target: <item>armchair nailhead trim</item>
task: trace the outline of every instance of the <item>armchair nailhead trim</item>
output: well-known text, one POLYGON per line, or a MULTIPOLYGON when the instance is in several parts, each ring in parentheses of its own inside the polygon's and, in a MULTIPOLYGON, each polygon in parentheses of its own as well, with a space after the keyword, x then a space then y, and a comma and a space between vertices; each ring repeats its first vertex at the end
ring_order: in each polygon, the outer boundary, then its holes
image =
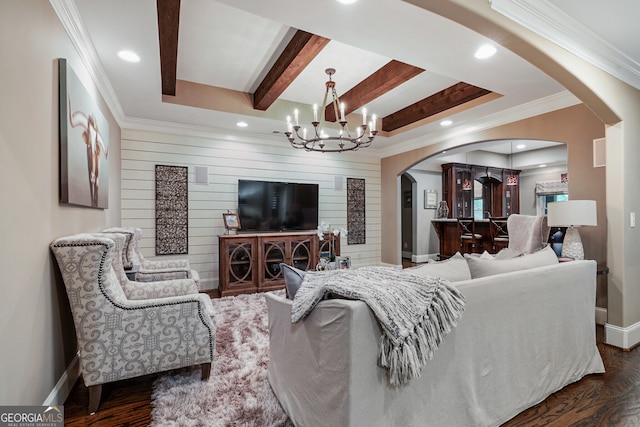
MULTIPOLYGON (((104 271, 104 265, 109 248, 109 245, 104 243, 89 242, 85 243, 76 242, 74 243, 68 243, 54 244, 53 247, 66 247, 89 246, 104 246, 105 250, 102 254, 99 267, 98 282, 99 288, 101 292, 111 304, 120 309, 130 311, 138 310, 139 308, 126 307, 119 304, 114 301, 109 294, 105 291, 103 281, 105 276, 104 271)), ((204 319, 200 302, 196 299, 178 302, 153 304, 146 306, 149 307, 178 306, 186 302, 192 302, 197 304, 199 317, 204 326, 209 330, 209 347, 211 360, 213 360, 214 354, 214 342, 215 338, 212 330, 204 319)))

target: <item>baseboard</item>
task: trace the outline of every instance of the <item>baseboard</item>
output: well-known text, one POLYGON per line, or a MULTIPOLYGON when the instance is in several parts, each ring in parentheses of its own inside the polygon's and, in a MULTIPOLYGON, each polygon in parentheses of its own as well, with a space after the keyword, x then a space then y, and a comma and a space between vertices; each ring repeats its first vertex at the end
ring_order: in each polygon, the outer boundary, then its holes
POLYGON ((597 307, 596 305, 595 312, 595 318, 596 324, 601 325, 606 325, 607 319, 608 319, 607 308, 597 307))
POLYGON ((79 357, 76 355, 71 362, 58 381, 53 389, 44 401, 43 406, 47 406, 60 405, 64 403, 71 392, 80 374, 79 357))
POLYGON ((438 255, 437 253, 435 254, 431 254, 413 255, 410 260, 414 263, 424 263, 429 261, 430 260, 436 260, 438 259, 438 255))
POLYGON ((605 324, 605 343, 625 350, 629 350, 640 344, 640 322, 639 322, 627 327, 621 327, 609 324, 605 324))
POLYGON ((409 259, 413 258, 412 257, 412 253, 409 251, 402 251, 402 258, 409 259))
POLYGON ((212 279, 214 278, 208 279, 202 279, 201 277, 200 284, 200 290, 212 290, 219 289, 219 279, 212 279))
POLYGON ((398 269, 403 269, 403 268, 402 264, 394 264, 383 262, 381 262, 377 265, 384 267, 386 267, 398 269))

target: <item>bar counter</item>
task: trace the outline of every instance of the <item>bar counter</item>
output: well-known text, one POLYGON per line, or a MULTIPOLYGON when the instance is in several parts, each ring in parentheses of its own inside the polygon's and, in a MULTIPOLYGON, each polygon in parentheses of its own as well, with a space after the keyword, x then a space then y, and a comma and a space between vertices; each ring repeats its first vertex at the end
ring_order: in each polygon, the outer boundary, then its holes
MULTIPOLYGON (((440 259, 447 259, 454 255, 458 251, 462 252, 460 246, 460 241, 458 231, 457 219, 451 218, 443 218, 441 219, 435 219, 431 221, 439 239, 439 255, 440 259)), ((480 219, 475 221, 475 233, 483 236, 481 244, 476 247, 476 252, 481 253, 486 249, 489 253, 493 253, 491 242, 490 229, 490 221, 487 219, 480 219)))

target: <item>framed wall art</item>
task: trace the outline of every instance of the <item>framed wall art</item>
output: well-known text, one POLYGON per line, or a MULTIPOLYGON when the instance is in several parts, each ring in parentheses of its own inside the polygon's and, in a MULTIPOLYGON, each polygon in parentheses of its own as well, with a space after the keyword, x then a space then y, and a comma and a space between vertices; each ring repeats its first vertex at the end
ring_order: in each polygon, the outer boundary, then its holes
POLYGON ((430 190, 426 189, 428 190, 424 190, 424 208, 427 209, 436 209, 438 204, 437 200, 437 196, 438 194, 437 190, 430 190))
POLYGON ((108 158, 109 124, 76 74, 63 57, 58 60, 59 78, 59 144, 60 148, 59 171, 60 175, 59 200, 63 203, 104 209, 108 208, 109 178, 108 158))
POLYGON ((157 255, 188 254, 188 166, 155 165, 156 195, 156 246, 155 251, 157 255))
POLYGON ((353 178, 347 178, 347 244, 366 244, 366 222, 365 199, 365 179, 353 178))
POLYGON ((223 220, 225 228, 227 231, 232 230, 239 230, 241 226, 240 225, 240 221, 238 215, 235 213, 228 212, 230 213, 223 213, 223 220))

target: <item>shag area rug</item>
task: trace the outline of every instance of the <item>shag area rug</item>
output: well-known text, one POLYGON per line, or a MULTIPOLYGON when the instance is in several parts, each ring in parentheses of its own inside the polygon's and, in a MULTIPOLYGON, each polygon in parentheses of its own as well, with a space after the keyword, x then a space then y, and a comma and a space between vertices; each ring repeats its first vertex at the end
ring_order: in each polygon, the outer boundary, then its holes
POLYGON ((154 383, 152 397, 152 426, 239 426, 272 427, 293 425, 279 404, 267 380, 267 372, 269 357, 268 314, 264 296, 260 293, 212 299, 216 314, 216 352, 209 381, 200 381, 200 369, 195 369, 188 372, 163 376, 154 383))

